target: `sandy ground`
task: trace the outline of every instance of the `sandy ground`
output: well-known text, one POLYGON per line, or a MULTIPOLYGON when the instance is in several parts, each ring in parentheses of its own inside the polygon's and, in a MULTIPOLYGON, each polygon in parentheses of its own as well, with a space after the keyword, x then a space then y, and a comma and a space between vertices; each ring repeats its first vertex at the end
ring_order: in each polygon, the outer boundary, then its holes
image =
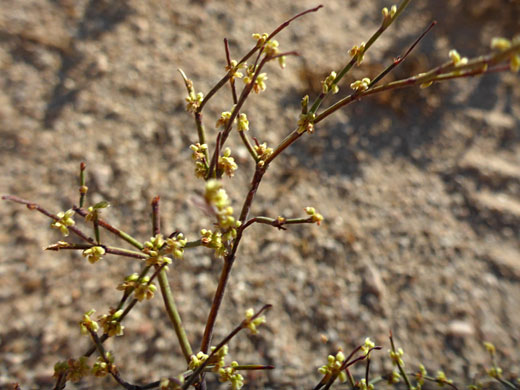
MULTIPOLYGON (((481 342, 495 342, 504 371, 518 377, 520 360, 520 92, 518 75, 504 74, 387 94, 358 102, 321 124, 313 135, 307 135, 270 168, 252 210, 252 215, 301 216, 305 206, 315 205, 327 220, 321 227, 305 225, 282 232, 266 226, 251 227, 240 251, 217 325, 216 339, 220 339, 239 323, 246 308, 272 303, 267 325, 258 336, 239 335, 229 347, 233 358, 244 363, 274 364, 277 370, 246 376, 248 388, 309 388, 319 380, 318 367, 340 346, 349 351, 371 336, 384 350, 373 359, 373 375, 390 370, 387 335, 391 328, 411 370, 421 362, 430 370, 442 369, 461 386, 475 379, 489 361, 481 342)), ((268 31, 299 11, 318 5, 313 1, 63 0, 2 1, 0 16, 0 191, 30 199, 56 213, 77 203, 77 174, 80 161, 87 161, 90 201, 108 200, 112 205, 105 218, 143 240, 150 236, 149 203, 153 196, 161 195, 164 232, 180 229, 191 240, 212 223, 191 201, 204 187, 194 177, 189 145, 197 139, 192 120, 184 110, 185 90, 176 68, 183 68, 199 90, 206 92, 224 73, 223 37, 228 37, 233 58, 239 57, 252 46, 251 33, 268 31)), ((112 256, 92 267, 77 253, 47 253, 42 248, 62 238, 43 216, 11 203, 1 202, 0 217, 0 383, 19 382, 23 389, 51 389, 54 362, 81 355, 89 343, 76 326, 83 313, 93 307, 104 314, 121 296, 114 287, 139 264, 112 256)), ((293 129, 303 94, 317 95, 322 77, 343 64, 349 48, 367 39, 377 26, 384 1, 326 0, 323 9, 294 23, 278 37, 283 50, 297 50, 302 57, 289 59, 287 69, 270 66, 267 92, 250 99, 245 108, 251 123, 251 135, 273 146, 293 129)), ((373 76, 401 52, 435 18, 438 25, 393 77, 404 77, 445 61, 451 47, 470 57, 488 52, 492 36, 512 36, 520 31, 520 2, 516 0, 464 1, 415 0, 402 18, 373 48, 353 77, 373 76)), ((183 370, 181 352, 158 299, 139 305, 126 322, 126 337, 107 342, 125 379, 143 384, 183 370)), ((191 344, 198 346, 222 263, 205 250, 188 251, 185 261, 172 267, 170 276, 191 344)), ((253 169, 237 139, 231 140, 241 170, 225 186, 239 208, 253 169)), ((210 137, 215 115, 231 106, 228 89, 223 90, 204 113, 210 137)), ((89 379, 79 384, 80 388, 117 388, 113 382, 89 379)), ((348 91, 349 77, 341 91, 348 91)))

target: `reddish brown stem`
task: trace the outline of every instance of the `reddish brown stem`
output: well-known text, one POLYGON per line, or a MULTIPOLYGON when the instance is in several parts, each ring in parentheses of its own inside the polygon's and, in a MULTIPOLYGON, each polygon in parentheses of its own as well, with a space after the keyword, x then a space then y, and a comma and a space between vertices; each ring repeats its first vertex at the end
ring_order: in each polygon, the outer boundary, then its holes
MULTIPOLYGON (((218 284, 207 321, 201 345, 201 351, 205 353, 208 351, 210 345, 215 324, 229 278, 230 277, 231 269, 235 259, 237 249, 243 234, 243 228, 239 228, 237 231, 237 236, 234 241, 230 253, 224 257, 224 265, 222 269, 218 284)), ((243 223, 247 219, 251 205, 262 178, 266 171, 266 167, 257 165, 250 189, 244 202, 239 220, 243 223)))

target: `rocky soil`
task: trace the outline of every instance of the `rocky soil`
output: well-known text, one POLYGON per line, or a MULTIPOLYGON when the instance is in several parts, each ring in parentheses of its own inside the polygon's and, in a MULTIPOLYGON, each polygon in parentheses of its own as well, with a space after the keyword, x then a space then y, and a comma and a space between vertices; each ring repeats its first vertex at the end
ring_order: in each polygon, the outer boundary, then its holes
MULTIPOLYGON (((267 325, 258 336, 239 335, 230 345, 232 357, 242 363, 275 364, 276 370, 246 375, 247 389, 311 388, 320 379, 317 369, 339 346, 348 352, 371 336, 384 350, 373 357, 373 375, 391 369, 387 354, 389 329, 405 352, 407 367, 415 370, 421 362, 432 372, 441 369, 461 387, 479 378, 489 361, 481 342, 494 342, 505 374, 520 376, 520 85, 518 75, 503 74, 436 85, 424 90, 402 90, 357 102, 320 125, 271 166, 253 207, 253 215, 300 217, 305 206, 314 205, 326 217, 322 226, 304 225, 281 231, 262 225, 252 227, 240 251, 217 325, 216 341, 238 324, 247 308, 272 303, 267 325)), ((151 235, 150 200, 160 194, 164 233, 180 229, 191 240, 212 223, 194 201, 204 188, 194 177, 189 145, 197 140, 193 121, 184 109, 185 88, 176 69, 181 67, 204 93, 225 73, 223 38, 228 37, 232 56, 238 58, 254 44, 250 33, 269 31, 294 14, 317 5, 315 1, 161 0, 21 0, 2 4, 0 18, 0 191, 35 201, 53 212, 69 209, 77 200, 77 176, 80 161, 87 162, 90 202, 108 200, 112 206, 103 216, 143 241, 151 235)), ((83 313, 92 308, 103 314, 121 298, 115 287, 126 275, 139 269, 137 262, 108 256, 94 267, 77 253, 48 253, 41 248, 62 239, 46 218, 19 205, 2 201, 0 215, 0 385, 18 381, 24 389, 51 389, 54 362, 83 354, 89 343, 76 326, 83 313)), ((317 96, 322 78, 345 62, 349 48, 368 38, 378 25, 384 1, 326 0, 324 8, 295 22, 278 37, 282 50, 297 50, 301 57, 288 59, 287 70, 269 65, 267 91, 250 99, 245 108, 251 123, 251 135, 273 146, 295 127, 302 95, 317 96)), ((445 61, 451 47, 470 57, 489 52, 490 38, 520 33, 520 0, 451 1, 415 0, 400 20, 377 43, 351 77, 373 76, 403 51, 434 18, 440 23, 392 77, 404 77, 445 61)), ((125 324, 126 336, 108 342, 123 376, 131 382, 146 383, 184 370, 182 355, 159 299, 139 305, 125 324)), ((222 264, 208 250, 189 250, 184 261, 170 268, 170 277, 191 344, 198 346, 222 264)), ((230 142, 241 170, 225 184, 238 209, 254 169, 238 139, 230 142)), ((204 114, 209 135, 213 138, 216 115, 232 106, 228 89, 223 89, 204 114)), ((113 382, 91 378, 69 388, 117 388, 113 382)), ((349 78, 339 92, 348 93, 349 78)))

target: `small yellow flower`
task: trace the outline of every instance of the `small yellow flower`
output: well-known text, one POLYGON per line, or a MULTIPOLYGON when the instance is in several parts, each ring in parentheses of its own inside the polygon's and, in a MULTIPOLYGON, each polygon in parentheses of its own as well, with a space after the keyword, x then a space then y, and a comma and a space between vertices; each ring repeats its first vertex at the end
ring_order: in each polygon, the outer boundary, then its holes
POLYGON ((253 35, 252 33, 253 40, 254 38, 257 42, 257 45, 258 47, 263 46, 265 42, 266 42, 269 35, 270 34, 264 33, 260 34, 258 33, 254 33, 253 35))
POLYGON ((51 227, 58 229, 59 229, 64 236, 68 236, 69 232, 68 227, 70 226, 74 226, 75 222, 72 217, 74 214, 74 210, 70 209, 64 212, 59 212, 57 215, 58 220, 52 223, 51 222, 51 227))
POLYGON ((358 46, 356 45, 352 47, 349 51, 349 55, 354 58, 356 58, 356 64, 359 66, 362 62, 364 58, 365 46, 365 42, 363 42, 358 46))
POLYGON ((327 92, 331 92, 334 94, 338 93, 339 89, 339 87, 334 83, 337 77, 336 72, 332 71, 328 77, 324 80, 322 82, 322 92, 325 94, 329 93, 327 92))
POLYGON ((173 256, 175 259, 182 260, 184 253, 184 248, 187 242, 187 241, 182 233, 178 233, 176 236, 167 239, 166 242, 169 251, 173 256))
POLYGON ((223 127, 223 128, 227 127, 227 126, 232 114, 228 111, 224 112, 222 112, 219 118, 216 123, 216 128, 223 127))
POLYGON ((82 254, 91 264, 93 264, 99 261, 105 253, 106 252, 104 248, 100 246, 94 246, 90 248, 83 251, 82 254))
POLYGON ((500 37, 496 37, 492 39, 491 43, 491 47, 492 49, 496 49, 502 51, 509 49, 511 46, 511 41, 505 38, 500 37))
POLYGON ((243 75, 240 71, 240 69, 242 69, 246 67, 245 63, 238 64, 236 60, 231 60, 229 65, 226 66, 226 70, 230 72, 231 72, 231 78, 232 80, 236 78, 241 78, 244 76, 243 75))
POLYGON ((467 64, 468 60, 468 58, 466 57, 461 57, 457 50, 453 49, 449 51, 449 56, 455 66, 461 66, 467 64))
POLYGON ((110 337, 123 335, 123 331, 124 327, 120 322, 120 318, 123 313, 123 310, 114 311, 116 310, 111 308, 110 314, 101 316, 98 320, 105 333, 110 337))
POLYGON ((250 307, 246 312, 246 326, 250 331, 253 335, 258 333, 257 327, 266 322, 266 320, 265 316, 260 316, 254 319, 251 318, 254 316, 254 310, 250 307))
POLYGON ((358 80, 350 84, 350 87, 357 92, 361 92, 366 90, 369 88, 371 80, 369 79, 371 78, 364 78, 360 80, 358 80))
POLYGON ((189 365, 189 369, 194 370, 204 363, 208 358, 209 355, 206 354, 200 351, 196 354, 198 355, 191 355, 189 365))
POLYGON ((219 156, 218 163, 218 167, 225 172, 228 177, 232 177, 234 174, 234 172, 238 167, 233 157, 231 157, 231 152, 230 148, 226 148, 222 156, 219 156))
POLYGON ((305 211, 310 217, 312 222, 316 223, 319 226, 324 219, 322 215, 316 212, 315 208, 311 207, 307 207, 306 206, 305 211))
POLYGON ((190 91, 189 96, 185 99, 187 103, 186 108, 188 112, 194 113, 197 111, 201 104, 204 98, 204 96, 202 92, 196 93, 196 95, 194 91, 190 91))
POLYGON ((245 113, 241 113, 239 116, 238 123, 238 131, 248 131, 249 129, 249 122, 246 114, 245 113))
POLYGON ((88 334, 90 330, 91 331, 93 332, 97 332, 99 328, 99 326, 97 322, 91 319, 92 314, 95 313, 95 309, 91 309, 91 310, 84 314, 81 323, 80 321, 80 326, 81 332, 84 334, 88 334))

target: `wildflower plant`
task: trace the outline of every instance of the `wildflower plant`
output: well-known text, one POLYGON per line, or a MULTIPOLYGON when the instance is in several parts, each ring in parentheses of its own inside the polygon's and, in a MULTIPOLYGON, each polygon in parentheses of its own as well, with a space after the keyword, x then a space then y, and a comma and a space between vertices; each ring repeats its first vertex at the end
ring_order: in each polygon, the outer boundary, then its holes
MULTIPOLYGON (((409 47, 403 54, 392 61, 377 75, 349 81, 346 77, 354 66, 362 66, 366 54, 377 40, 402 14, 412 0, 404 0, 399 4, 383 8, 380 26, 365 42, 361 42, 348 50, 349 59, 342 68, 331 70, 321 84, 323 90, 312 100, 308 95, 302 98, 300 115, 295 120, 294 127, 279 144, 268 146, 260 134, 254 134, 243 103, 253 94, 264 93, 268 88, 267 66, 274 61, 285 69, 288 57, 297 55, 296 51, 283 51, 275 37, 294 21, 319 10, 320 6, 301 12, 283 23, 270 33, 256 33, 252 35, 255 44, 241 59, 232 59, 228 43, 225 39, 226 74, 206 93, 200 92, 185 72, 179 70, 187 91, 186 111, 193 116, 196 132, 191 147, 195 177, 203 181, 204 202, 214 222, 197 233, 175 232, 166 236, 160 229, 160 199, 156 196, 151 203, 151 237, 143 241, 108 222, 100 213, 110 205, 106 201, 87 206, 88 190, 85 177, 86 163, 80 164, 79 203, 68 210, 53 214, 38 204, 8 194, 2 198, 24 205, 52 219, 51 226, 66 236, 76 235, 82 243, 60 241, 48 246, 48 250, 78 250, 94 267, 103 257, 120 256, 140 263, 141 271, 128 276, 116 286, 122 295, 118 303, 94 319, 95 309, 86 312, 79 323, 82 333, 91 338, 92 346, 79 358, 57 363, 55 367, 55 390, 64 389, 68 381, 76 381, 87 375, 99 376, 110 375, 124 389, 169 389, 206 388, 206 376, 213 372, 221 382, 228 382, 231 389, 238 390, 244 386, 243 370, 270 370, 273 366, 254 364, 226 363, 230 341, 245 328, 255 335, 266 321, 264 313, 271 305, 265 305, 258 310, 249 309, 238 326, 221 341, 214 343, 215 326, 235 262, 242 239, 253 224, 267 224, 282 231, 295 224, 321 224, 327 220, 312 206, 305 207, 301 215, 255 215, 253 206, 257 191, 272 162, 300 138, 311 135, 324 120, 342 108, 366 97, 385 91, 414 86, 423 88, 452 79, 481 76, 493 72, 518 71, 520 66, 520 36, 512 39, 497 38, 492 41, 490 54, 471 59, 461 56, 455 49, 447 53, 447 61, 429 70, 387 83, 382 80, 406 59, 435 24, 431 24, 409 47), (115 364, 117 352, 105 350, 104 343, 109 337, 123 336, 125 319, 136 306, 154 298, 158 289, 161 294, 165 312, 174 330, 185 361, 185 367, 172 367, 171 377, 158 379, 144 384, 132 384, 123 379, 115 364), (189 261, 190 249, 203 246, 221 260, 221 271, 210 309, 204 324, 201 344, 194 349, 190 342, 176 305, 175 292, 168 277, 179 261, 189 261), (255 166, 247 193, 241 202, 233 202, 226 191, 223 176, 232 177, 239 167, 227 142, 230 137, 239 137, 255 166), (207 105, 227 84, 232 92, 228 110, 208 122, 217 136, 210 140, 202 113, 207 105), (116 237, 132 248, 107 244, 105 233, 116 237), (75 223, 81 219, 93 232, 94 239, 75 223)), ((337 380, 348 383, 351 389, 372 389, 380 383, 396 384, 403 382, 409 390, 420 389, 426 379, 442 386, 455 387, 441 370, 432 378, 421 364, 414 373, 405 371, 404 350, 395 347, 391 334, 389 358, 394 368, 389 374, 371 378, 370 367, 373 351, 381 350, 369 338, 346 357, 342 350, 328 356, 327 363, 318 369, 321 378, 314 389, 329 389, 337 380), (356 379, 351 371, 353 366, 365 364, 365 375, 356 379)), ((487 374, 500 382, 506 383, 495 361, 487 374)))

